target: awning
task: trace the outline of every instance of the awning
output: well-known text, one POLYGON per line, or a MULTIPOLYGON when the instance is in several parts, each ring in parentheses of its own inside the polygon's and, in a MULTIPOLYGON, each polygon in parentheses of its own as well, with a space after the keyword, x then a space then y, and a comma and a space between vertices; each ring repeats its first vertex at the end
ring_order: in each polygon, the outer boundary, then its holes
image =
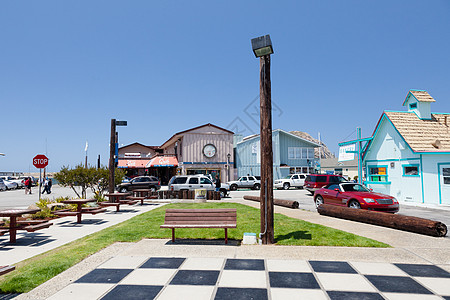
POLYGON ((153 158, 147 163, 146 168, 153 167, 173 167, 178 166, 178 162, 175 156, 158 156, 153 158))
POLYGON ((138 159, 140 160, 134 159, 119 159, 118 162, 118 168, 145 168, 149 161, 148 159, 138 159))

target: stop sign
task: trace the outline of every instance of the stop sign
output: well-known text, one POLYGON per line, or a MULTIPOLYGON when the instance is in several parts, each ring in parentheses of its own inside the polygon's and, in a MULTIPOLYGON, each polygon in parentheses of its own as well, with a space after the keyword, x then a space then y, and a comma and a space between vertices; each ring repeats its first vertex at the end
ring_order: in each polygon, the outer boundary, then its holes
POLYGON ((45 155, 39 154, 40 155, 36 155, 33 159, 33 165, 37 168, 42 169, 40 168, 45 168, 48 164, 48 159, 45 155))

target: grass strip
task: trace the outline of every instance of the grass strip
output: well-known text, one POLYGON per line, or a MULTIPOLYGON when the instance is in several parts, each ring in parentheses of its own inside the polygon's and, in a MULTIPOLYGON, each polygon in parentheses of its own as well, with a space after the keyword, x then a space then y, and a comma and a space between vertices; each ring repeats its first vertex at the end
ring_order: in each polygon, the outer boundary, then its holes
MULTIPOLYGON (((260 228, 260 219, 259 210, 245 205, 234 203, 198 203, 194 204, 169 204, 134 217, 128 220, 64 245, 60 247, 21 262, 16 265, 16 270, 0 278, 0 292, 5 293, 23 293, 29 291, 81 261, 87 257, 116 242, 136 242, 144 238, 157 239, 164 239, 171 238, 171 230, 158 227, 164 223, 165 210, 169 208, 237 208, 237 228, 228 230, 229 239, 241 240, 244 232, 251 232, 258 233, 260 228)), ((275 241, 277 245, 331 246, 358 247, 390 247, 389 245, 370 239, 342 231, 292 218, 276 213, 274 217, 275 241)), ((224 239, 224 229, 211 229, 195 228, 193 229, 176 229, 176 239, 224 239)))

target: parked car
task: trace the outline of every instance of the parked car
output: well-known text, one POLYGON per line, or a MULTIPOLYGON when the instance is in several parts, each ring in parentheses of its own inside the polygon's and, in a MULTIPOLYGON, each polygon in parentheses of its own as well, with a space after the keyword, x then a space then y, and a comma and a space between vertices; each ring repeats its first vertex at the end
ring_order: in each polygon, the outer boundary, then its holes
POLYGON ((32 186, 37 186, 38 181, 39 180, 32 176, 20 176, 19 179, 22 180, 23 184, 27 178, 31 178, 32 184, 32 186))
POLYGON ((275 188, 280 189, 284 189, 286 190, 290 188, 290 187, 294 187, 299 188, 297 189, 303 188, 304 182, 307 175, 305 174, 291 174, 281 179, 275 180, 274 185, 275 188))
POLYGON ((6 186, 3 181, 3 179, 0 179, 0 190, 3 191, 7 190, 6 186))
POLYGON ((157 191, 162 187, 158 178, 153 176, 139 176, 134 178, 127 182, 123 182, 116 187, 117 191, 125 193, 136 189, 149 189, 153 191, 157 191))
POLYGON ((16 189, 18 188, 18 184, 15 182, 14 182, 7 180, 3 180, 4 183, 7 189, 7 190, 11 190, 16 189))
MULTIPOLYGON (((182 175, 180 176, 173 176, 170 180, 168 184, 168 189, 171 191, 179 191, 201 189, 211 190, 215 190, 215 185, 211 179, 204 175, 182 175)), ((221 198, 223 193, 226 193, 226 191, 221 190, 221 198)))
POLYGON ((24 186, 24 181, 21 179, 15 177, 7 176, 1 176, 0 178, 4 180, 5 180, 16 183, 17 184, 17 188, 23 188, 24 186))
POLYGON ((332 183, 336 183, 347 182, 347 180, 343 177, 339 175, 321 174, 310 174, 306 176, 304 183, 304 189, 305 189, 310 192, 311 195, 314 195, 314 192, 322 187, 332 183))
POLYGON ((257 190, 259 190, 261 185, 261 182, 253 176, 243 176, 234 181, 230 181, 226 183, 230 185, 230 190, 236 190, 240 188, 249 188, 257 190))
MULTIPOLYGON (((221 198, 223 198, 227 196, 230 190, 230 188, 229 184, 221 182, 220 188, 219 190, 221 194, 221 198)), ((212 176, 211 174, 204 175, 209 178, 214 184, 214 186, 216 182, 215 180, 212 176)))
POLYGON ((316 191, 314 197, 316 208, 322 204, 327 204, 350 207, 350 208, 363 209, 395 213, 399 211, 399 204, 396 198, 391 196, 380 193, 376 193, 361 184, 347 182, 349 183, 336 183, 330 184, 316 191))

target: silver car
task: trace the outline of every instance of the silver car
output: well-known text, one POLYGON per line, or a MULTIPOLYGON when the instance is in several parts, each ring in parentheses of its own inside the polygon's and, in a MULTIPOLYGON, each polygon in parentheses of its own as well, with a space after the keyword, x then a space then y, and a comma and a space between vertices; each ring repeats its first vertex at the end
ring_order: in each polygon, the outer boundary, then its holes
POLYGON ((234 181, 230 181, 226 183, 229 184, 231 190, 236 190, 240 188, 250 188, 255 190, 259 190, 261 185, 261 182, 256 177, 252 176, 243 176, 238 179, 239 180, 234 181))
POLYGON ((3 179, 0 178, 0 190, 3 191, 7 190, 7 188, 3 180, 3 179))
MULTIPOLYGON (((215 189, 215 184, 207 177, 203 175, 181 175, 179 176, 173 176, 170 180, 168 186, 169 191, 179 191, 201 189, 211 190, 214 191, 215 189)), ((220 188, 221 197, 225 197, 227 193, 227 190, 223 188, 220 188)))

